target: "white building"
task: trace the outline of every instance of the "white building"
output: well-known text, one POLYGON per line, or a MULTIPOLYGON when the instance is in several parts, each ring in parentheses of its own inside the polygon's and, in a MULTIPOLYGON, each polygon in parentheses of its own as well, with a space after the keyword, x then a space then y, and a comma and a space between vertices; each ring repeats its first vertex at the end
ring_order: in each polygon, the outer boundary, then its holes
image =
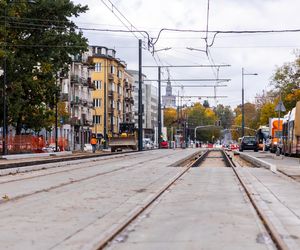
MULTIPOLYGON (((158 92, 157 87, 151 84, 151 82, 146 82, 147 78, 145 75, 142 75, 142 93, 143 115, 143 128, 144 138, 151 138, 154 142, 155 131, 155 127, 157 127, 158 115, 158 92)), ((132 94, 134 99, 134 104, 133 108, 134 116, 133 122, 135 122, 137 128, 138 126, 138 98, 139 82, 138 80, 139 72, 134 70, 127 70, 134 78, 134 90, 132 94)))
POLYGON ((162 96, 162 107, 169 108, 169 107, 174 108, 176 108, 176 96, 172 94, 172 88, 170 80, 168 80, 166 88, 166 95, 162 96))

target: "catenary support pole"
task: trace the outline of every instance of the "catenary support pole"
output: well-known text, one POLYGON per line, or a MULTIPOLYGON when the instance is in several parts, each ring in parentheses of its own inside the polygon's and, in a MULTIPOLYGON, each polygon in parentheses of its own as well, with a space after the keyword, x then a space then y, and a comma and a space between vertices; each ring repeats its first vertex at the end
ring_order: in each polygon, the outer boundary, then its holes
POLYGON ((242 108, 241 106, 242 110, 242 135, 241 137, 245 136, 244 135, 245 126, 244 115, 244 68, 242 68, 242 108))
POLYGON ((139 81, 138 100, 138 151, 142 151, 143 149, 143 119, 142 100, 142 41, 143 40, 139 39, 139 81))
POLYGON ((158 66, 158 147, 161 148, 161 143, 162 129, 161 112, 161 68, 162 67, 158 66))

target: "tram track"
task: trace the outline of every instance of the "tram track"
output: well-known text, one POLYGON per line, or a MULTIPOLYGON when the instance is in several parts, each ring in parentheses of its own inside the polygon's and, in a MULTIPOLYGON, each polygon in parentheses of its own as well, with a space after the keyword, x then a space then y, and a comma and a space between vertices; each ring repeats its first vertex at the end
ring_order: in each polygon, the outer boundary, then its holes
POLYGON ((280 235, 270 220, 266 215, 264 211, 260 207, 251 191, 240 175, 238 170, 231 158, 231 157, 227 155, 225 151, 221 150, 222 157, 216 156, 208 156, 212 150, 208 150, 199 157, 191 162, 187 163, 184 170, 173 178, 166 184, 152 197, 144 204, 135 208, 122 222, 106 231, 105 237, 102 237, 102 239, 96 243, 89 244, 90 248, 86 249, 96 249, 98 250, 103 249, 110 245, 119 235, 143 214, 145 213, 145 211, 177 181, 184 175, 193 167, 201 167, 201 163, 207 159, 215 159, 222 158, 226 167, 231 168, 233 172, 244 191, 255 211, 262 224, 265 228, 277 249, 281 250, 285 250, 289 249, 289 248, 280 235))
MULTIPOLYGON (((56 186, 50 186, 48 191, 43 180, 36 177, 29 180, 44 184, 34 190, 28 189, 24 191, 26 195, 13 198, 2 203, 0 209, 4 217, 2 223, 5 227, 0 233, 10 231, 14 234, 22 231, 22 227, 16 230, 10 219, 20 211, 29 211, 22 222, 27 228, 30 224, 35 235, 35 240, 26 242, 27 246, 34 246, 39 250, 43 244, 33 245, 29 242, 38 242, 45 235, 48 249, 130 249, 132 243, 140 249, 148 246, 165 247, 181 249, 188 249, 196 247, 218 249, 222 246, 236 248, 238 239, 250 249, 290 249, 290 242, 286 244, 286 238, 288 234, 282 231, 267 211, 268 207, 262 204, 267 199, 259 197, 256 186, 252 186, 249 170, 256 171, 252 168, 242 168, 234 164, 225 152, 219 150, 195 151, 191 153, 187 151, 158 151, 154 154, 144 154, 144 161, 137 156, 131 161, 126 161, 122 158, 114 159, 115 164, 106 163, 106 167, 99 172, 84 171, 91 168, 82 166, 82 170, 75 176, 80 177, 80 173, 88 172, 89 176, 83 176, 77 180, 73 179, 60 185, 57 181, 64 179, 50 178, 56 180, 56 186), (220 237, 221 246, 209 237, 220 237), (163 233, 170 234, 165 240, 163 233), (44 206, 50 207, 49 212, 44 206), (46 227, 41 226, 42 220, 46 227)), ((11 187, 23 186, 22 181, 7 183, 6 190, 11 187)), ((71 177, 75 169, 70 172, 65 169, 61 174, 71 177)), ((9 246, 18 245, 8 239, 5 244, 9 246)), ((55 174, 43 176, 46 180, 55 174)), ((20 220, 17 215, 16 221, 20 220)))
MULTIPOLYGON (((124 171, 138 167, 141 168, 145 160, 142 155, 135 155, 135 158, 140 158, 140 160, 134 164, 127 163, 126 165, 122 164, 122 166, 113 168, 114 169, 108 168, 110 169, 102 171, 80 178, 69 177, 71 176, 66 177, 67 181, 62 181, 54 185, 46 187, 44 186, 37 190, 19 195, 11 197, 9 195, 5 194, 0 201, 0 205, 4 203, 15 201, 24 198, 37 194, 50 191, 70 185, 89 180, 102 176, 115 173, 120 171, 124 171)), ((46 173, 41 174, 33 176, 29 176, 12 180, 4 181, 0 182, 0 185, 10 184, 19 182, 32 180, 37 181, 36 179, 46 178, 50 176, 59 175, 66 173, 67 174, 78 171, 90 169, 94 169, 98 170, 99 167, 109 167, 107 166, 100 166, 95 164, 102 163, 104 159, 100 159, 97 160, 85 163, 87 164, 79 167, 71 168, 71 169, 67 166, 68 168, 64 170, 60 170, 58 166, 54 172, 46 173)), ((105 159, 110 165, 114 162, 119 162, 121 158, 125 158, 129 155, 122 155, 122 156, 110 158, 105 159)), ((148 161, 152 161, 158 158, 154 153, 154 156, 146 160, 148 161)), ((175 152, 170 155, 162 156, 161 159, 170 157, 175 154, 175 152)), ((176 164, 182 164, 188 160, 184 159, 176 164)), ((130 161, 134 158, 130 154, 130 161)), ((83 164, 77 161, 76 165, 83 164)), ((45 169, 41 172, 46 171, 45 169)), ((198 153, 194 154, 197 155, 198 153)), ((172 166, 173 164, 169 165, 172 166)))
POLYGON ((109 156, 115 156, 127 154, 141 153, 138 151, 127 151, 125 152, 115 152, 111 153, 111 152, 99 154, 79 154, 75 155, 57 156, 52 156, 50 155, 51 158, 43 159, 34 159, 36 158, 23 159, 22 161, 12 162, 4 162, 0 164, 0 170, 11 169, 16 168, 20 168, 39 165, 46 164, 63 162, 67 161, 71 161, 88 159, 97 158, 101 158, 109 156))
POLYGON ((281 237, 277 230, 275 228, 273 224, 269 219, 265 213, 260 207, 255 197, 248 187, 247 186, 247 185, 243 180, 238 171, 234 163, 227 154, 223 151, 222 152, 227 163, 232 169, 247 195, 257 214, 263 223, 269 234, 272 239, 279 250, 288 250, 289 248, 281 237))
POLYGON ((148 201, 132 210, 132 212, 120 223, 116 226, 114 226, 108 230, 107 229, 106 236, 101 239, 101 241, 91 244, 91 249, 95 249, 99 250, 103 249, 118 235, 127 227, 134 221, 143 213, 163 194, 180 178, 192 167, 196 167, 204 160, 207 155, 209 151, 205 151, 204 153, 195 159, 191 158, 193 161, 187 163, 184 167, 184 169, 169 181, 157 192, 151 197, 148 200, 148 201))

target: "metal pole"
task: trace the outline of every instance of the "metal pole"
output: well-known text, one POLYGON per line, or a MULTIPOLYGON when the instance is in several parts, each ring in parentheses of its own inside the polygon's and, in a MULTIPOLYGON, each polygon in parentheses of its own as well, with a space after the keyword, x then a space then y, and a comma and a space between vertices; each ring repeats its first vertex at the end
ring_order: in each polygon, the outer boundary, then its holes
POLYGON ((107 60, 105 60, 104 78, 104 116, 103 127, 104 125, 103 133, 104 133, 103 137, 104 139, 104 143, 103 148, 106 149, 107 149, 107 139, 108 139, 106 135, 107 133, 107 69, 108 71, 107 64, 107 60))
POLYGON ((162 126, 161 121, 161 66, 158 66, 158 148, 161 148, 161 141, 162 129, 161 124, 162 126))
MULTIPOLYGON (((55 150, 57 153, 58 149, 58 107, 57 103, 58 105, 58 99, 57 90, 56 88, 55 99, 55 150)), ((57 85, 57 77, 56 79, 56 87, 57 85)))
POLYGON ((241 106, 242 112, 242 138, 244 135, 245 124, 244 117, 244 68, 242 68, 242 108, 241 106))
POLYGON ((142 98, 142 41, 143 40, 139 39, 139 81, 138 100, 138 151, 142 151, 143 147, 143 123, 142 98))
POLYGON ((279 102, 280 106, 279 104, 278 117, 278 130, 277 134, 278 138, 277 136, 278 140, 276 141, 278 141, 277 145, 276 154, 278 156, 280 155, 279 142, 280 136, 279 138, 280 124, 281 108, 281 100, 282 102, 281 97, 281 90, 280 92, 280 97, 279 102))
POLYGON ((6 45, 6 27, 7 25, 6 20, 6 16, 7 10, 5 6, 4 13, 5 22, 4 39, 4 54, 3 71, 4 69, 3 75, 4 79, 3 77, 3 121, 2 146, 2 154, 5 155, 7 154, 6 139, 7 135, 6 128, 6 94, 7 76, 7 64, 6 45))

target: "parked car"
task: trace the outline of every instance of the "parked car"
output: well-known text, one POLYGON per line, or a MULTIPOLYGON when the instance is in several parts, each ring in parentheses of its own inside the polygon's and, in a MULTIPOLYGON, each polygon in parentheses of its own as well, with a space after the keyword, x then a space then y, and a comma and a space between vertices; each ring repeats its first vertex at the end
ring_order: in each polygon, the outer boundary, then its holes
MULTIPOLYGON (((56 152, 55 151, 56 147, 55 144, 51 144, 49 145, 48 145, 42 148, 42 151, 48 153, 56 152)), ((59 152, 60 150, 59 146, 58 148, 57 148, 59 152)))
POLYGON ((152 139, 146 138, 144 138, 143 141, 143 148, 146 150, 155 148, 154 147, 154 143, 150 140, 152 139))
POLYGON ((244 136, 243 138, 242 136, 239 147, 239 151, 248 150, 254 150, 256 153, 258 150, 258 143, 255 136, 244 136))
POLYGON ((167 141, 162 141, 161 144, 161 148, 169 148, 169 145, 167 141))

